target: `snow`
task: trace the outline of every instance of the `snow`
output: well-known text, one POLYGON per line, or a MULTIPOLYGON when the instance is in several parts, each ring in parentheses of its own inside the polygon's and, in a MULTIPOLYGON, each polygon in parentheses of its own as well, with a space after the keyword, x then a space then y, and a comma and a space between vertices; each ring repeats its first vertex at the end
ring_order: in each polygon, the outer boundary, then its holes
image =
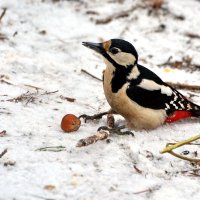
MULTIPOLYGON (((0 32, 6 35, 9 39, 0 41, 0 75, 6 75, 2 79, 10 83, 0 82, 0 131, 6 130, 6 136, 0 138, 0 153, 7 148, 8 152, 0 160, 0 200, 22 199, 74 199, 84 200, 95 199, 135 199, 139 200, 147 199, 158 200, 162 199, 195 200, 200 196, 200 182, 199 177, 190 175, 191 170, 198 169, 197 165, 176 158, 168 154, 160 154, 159 151, 165 147, 166 143, 181 141, 199 134, 200 126, 199 120, 187 120, 164 126, 152 131, 146 131, 134 132, 135 137, 110 135, 111 142, 101 141, 87 147, 79 148, 75 147, 78 140, 94 134, 99 126, 106 125, 106 117, 97 122, 83 123, 77 132, 70 134, 64 134, 60 128, 60 123, 63 116, 68 113, 73 113, 78 116, 85 113, 94 114, 109 108, 104 96, 101 82, 90 77, 81 72, 83 68, 97 77, 101 78, 104 65, 101 58, 93 52, 81 45, 81 41, 98 41, 121 37, 133 43, 138 51, 140 62, 155 72, 166 81, 200 85, 200 70, 195 71, 170 68, 158 68, 158 64, 163 63, 172 55, 174 60, 179 60, 188 55, 192 57, 194 64, 200 64, 200 39, 190 39, 183 34, 189 32, 199 34, 200 2, 193 0, 178 1, 180 0, 166 1, 164 6, 177 15, 183 15, 186 20, 176 20, 172 15, 155 14, 148 15, 148 9, 136 9, 127 17, 116 19, 107 24, 95 25, 95 19, 101 19, 121 10, 126 10, 137 1, 124 0, 123 4, 112 1, 59 1, 55 3, 49 0, 12 0, 1 0, 0 5, 1 10, 6 7, 7 11, 0 24, 0 32), (34 97, 33 102, 26 100, 17 102, 5 100, 15 98, 29 91, 34 97), (65 150, 59 152, 35 151, 39 148, 49 146, 61 146, 65 146, 65 150), (69 102, 61 98, 60 96, 76 98, 76 102, 69 102), (165 24, 166 28, 164 32, 155 32, 161 24, 165 24), (100 15, 87 15, 86 11, 95 10, 100 15), (4 166, 4 163, 9 161, 16 162, 14 166, 4 166), (50 92, 56 92, 45 95, 45 91, 50 92), (134 166, 142 171, 138 173, 134 166), (37 90, 31 86, 42 88, 37 90), (149 189, 153 191, 141 192, 149 189), (46 188, 51 185, 52 189, 46 188)), ((188 149, 192 158, 194 151, 199 152, 199 146, 191 146, 180 147, 176 152, 180 153, 188 149)), ((193 101, 200 104, 200 96, 198 92, 182 91, 186 95, 195 94, 193 101)), ((123 124, 123 117, 116 116, 117 124, 123 124)))

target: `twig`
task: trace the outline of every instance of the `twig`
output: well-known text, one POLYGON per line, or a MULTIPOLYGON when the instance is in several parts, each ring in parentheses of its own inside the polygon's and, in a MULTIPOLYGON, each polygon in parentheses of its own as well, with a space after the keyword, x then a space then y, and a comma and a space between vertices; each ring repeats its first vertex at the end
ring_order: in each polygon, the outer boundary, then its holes
POLYGON ((172 151, 169 151, 168 153, 176 157, 187 161, 194 162, 200 162, 200 159, 189 158, 184 156, 182 156, 172 151))
POLYGON ((43 93, 39 94, 37 89, 37 92, 31 93, 28 91, 25 93, 24 93, 17 97, 16 98, 8 99, 6 101, 18 103, 19 102, 23 102, 23 101, 27 102, 24 104, 26 105, 31 102, 33 102, 39 97, 45 95, 53 94, 58 92, 58 90, 50 92, 47 92, 47 91, 43 93))
POLYGON ((148 192, 151 193, 155 191, 160 189, 160 186, 154 186, 154 187, 143 190, 138 192, 134 192, 133 194, 139 194, 148 192))
POLYGON ((82 72, 86 74, 99 81, 101 81, 103 80, 93 75, 84 69, 81 69, 81 73, 82 72))
POLYGON ((42 97, 42 95, 46 95, 53 94, 59 92, 59 90, 54 91, 48 92, 47 91, 41 94, 42 97))
POLYGON ((9 82, 4 80, 0 80, 1 83, 4 83, 8 85, 15 85, 9 82))
POLYGON ((134 166, 133 166, 137 173, 138 172, 140 174, 142 174, 142 171, 139 169, 138 168, 135 164, 134 166))
POLYGON ((3 10, 0 16, 0 23, 1 21, 5 15, 7 10, 7 8, 3 8, 3 10))
POLYGON ((4 149, 0 154, 0 158, 1 158, 7 153, 7 149, 4 149))
MULTIPOLYGON (((200 144, 200 143, 187 143, 187 145, 195 145, 199 146, 200 144)), ((175 143, 167 143, 167 145, 173 145, 177 143, 175 143)))
POLYGON ((158 64, 159 67, 168 66, 169 66, 173 68, 178 68, 178 69, 182 68, 189 69, 193 69, 200 68, 200 65, 194 64, 192 62, 192 58, 190 56, 186 56, 182 57, 182 60, 171 61, 172 57, 171 55, 164 63, 158 64))
POLYGON ((194 90, 200 90, 200 86, 198 85, 191 85, 180 83, 179 83, 165 82, 171 86, 176 88, 179 89, 194 90))
POLYGON ((75 98, 67 97, 60 95, 60 97, 62 100, 66 100, 70 102, 75 102, 76 99, 75 98))
POLYGON ((161 151, 160 152, 161 154, 165 153, 169 153, 174 156, 179 158, 185 160, 192 162, 200 162, 200 159, 197 159, 185 157, 175 153, 176 152, 171 151, 179 147, 187 144, 197 140, 200 139, 200 135, 196 135, 198 136, 193 137, 181 142, 175 143, 177 144, 171 145, 167 144, 165 148, 161 151))
POLYGON ((200 35, 198 34, 192 33, 190 32, 186 32, 185 34, 186 36, 191 38, 200 39, 200 35))
POLYGON ((35 151, 47 151, 56 152, 65 151, 66 149, 66 147, 62 146, 47 146, 49 147, 44 147, 36 149, 35 151))
POLYGON ((139 194, 148 192, 152 192, 153 191, 149 188, 150 189, 146 189, 138 192, 134 192, 134 194, 139 194))
POLYGON ((104 130, 100 130, 102 131, 98 131, 95 135, 88 137, 84 139, 79 140, 76 146, 76 147, 80 147, 87 146, 91 144, 96 143, 97 141, 106 139, 109 135, 109 132, 104 130))
MULTIPOLYGON (((180 83, 165 82, 168 84, 173 87, 177 88, 178 89, 193 90, 200 90, 200 86, 198 85, 191 85, 180 83)), ((101 81, 103 80, 93 75, 87 71, 83 69, 81 69, 81 73, 82 72, 88 75, 97 80, 101 81)), ((165 65, 165 63, 169 62, 167 61, 164 63, 160 65, 165 65)), ((169 60, 172 58, 167 59, 169 60)))
POLYGON ((189 172, 193 172, 194 173, 200 171, 200 168, 196 168, 198 169, 192 169, 181 171, 182 174, 189 172))
POLYGON ((45 90, 41 88, 40 87, 34 86, 28 84, 24 84, 24 86, 30 87, 35 89, 38 90, 45 90))
POLYGON ((200 177, 200 174, 192 173, 191 172, 188 176, 196 177, 200 177))
POLYGON ((106 24, 110 22, 114 19, 120 19, 118 18, 128 17, 130 13, 137 9, 138 8, 145 8, 145 6, 136 4, 137 5, 135 5, 130 8, 126 10, 115 13, 114 14, 109 16, 102 19, 96 19, 95 22, 97 24, 106 24))
POLYGON ((173 150, 179 147, 192 142, 197 140, 200 139, 200 134, 198 135, 193 137, 181 142, 176 143, 173 145, 168 145, 167 143, 166 147, 159 153, 165 153, 173 150))

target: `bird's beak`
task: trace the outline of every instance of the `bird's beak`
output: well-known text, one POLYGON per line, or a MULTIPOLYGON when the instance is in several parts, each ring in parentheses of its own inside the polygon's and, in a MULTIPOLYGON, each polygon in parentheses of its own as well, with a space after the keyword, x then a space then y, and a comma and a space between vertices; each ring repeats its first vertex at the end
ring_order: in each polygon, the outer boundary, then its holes
POLYGON ((98 43, 86 42, 82 42, 82 46, 83 45, 97 52, 97 53, 104 54, 102 53, 106 51, 104 49, 102 43, 98 43))

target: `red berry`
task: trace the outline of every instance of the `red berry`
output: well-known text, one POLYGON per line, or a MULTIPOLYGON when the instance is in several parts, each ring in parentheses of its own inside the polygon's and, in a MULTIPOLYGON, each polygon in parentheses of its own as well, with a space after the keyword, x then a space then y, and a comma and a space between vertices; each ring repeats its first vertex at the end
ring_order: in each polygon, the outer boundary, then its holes
POLYGON ((65 115, 62 119, 61 123, 61 127, 64 132, 70 132, 77 131, 79 128, 81 124, 81 122, 79 118, 72 114, 69 114, 65 115))

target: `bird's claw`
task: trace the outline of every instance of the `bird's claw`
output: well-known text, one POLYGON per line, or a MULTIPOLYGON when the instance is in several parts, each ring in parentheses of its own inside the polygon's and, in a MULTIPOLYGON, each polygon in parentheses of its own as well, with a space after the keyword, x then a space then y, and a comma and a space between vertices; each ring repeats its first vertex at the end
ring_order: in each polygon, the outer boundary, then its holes
POLYGON ((85 122, 85 123, 89 120, 95 120, 100 119, 103 117, 98 115, 99 114, 93 115, 89 116, 91 115, 82 114, 84 115, 80 115, 79 118, 79 119, 83 118, 85 122))
POLYGON ((121 130, 125 128, 125 126, 121 126, 113 128, 110 128, 106 126, 101 126, 103 127, 99 127, 97 131, 99 131, 104 130, 109 131, 110 134, 125 135, 129 135, 134 136, 134 133, 130 131, 123 131, 121 130))
POLYGON ((100 119, 105 115, 109 113, 107 112, 103 112, 98 114, 92 115, 91 116, 89 115, 84 114, 79 116, 79 119, 83 118, 86 124, 87 120, 96 120, 100 119))

